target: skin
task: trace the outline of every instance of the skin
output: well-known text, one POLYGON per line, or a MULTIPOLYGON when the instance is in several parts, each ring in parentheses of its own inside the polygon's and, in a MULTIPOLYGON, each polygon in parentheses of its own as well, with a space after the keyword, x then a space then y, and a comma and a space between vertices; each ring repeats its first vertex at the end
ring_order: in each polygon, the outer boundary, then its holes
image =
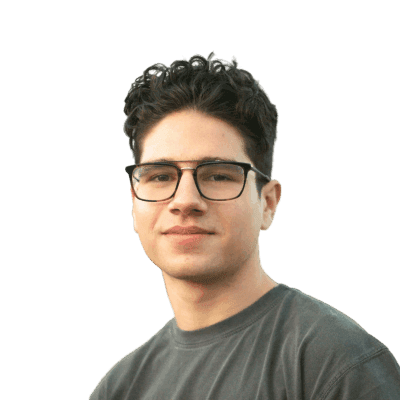
MULTIPOLYGON (((184 170, 175 198, 161 202, 147 202, 137 199, 132 189, 134 229, 138 234, 143 247, 150 260, 161 269, 167 291, 178 327, 183 330, 190 331, 201 329, 225 320, 248 307, 277 285, 263 270, 260 263, 258 238, 260 231, 270 227, 281 193, 281 184, 274 179, 263 187, 260 201, 256 190, 255 171, 249 171, 244 191, 238 199, 220 202, 208 200, 200 196, 193 179, 193 170, 184 170), (185 226, 194 225, 215 232, 196 244, 179 245, 162 232, 176 225, 185 226)), ((198 160, 204 157, 224 157, 253 164, 245 153, 242 136, 235 128, 225 122, 195 111, 185 110, 168 115, 148 132, 143 142, 141 163, 150 162, 160 158, 169 158, 173 160, 198 160)), ((198 162, 178 162, 177 167, 196 167, 198 162)))

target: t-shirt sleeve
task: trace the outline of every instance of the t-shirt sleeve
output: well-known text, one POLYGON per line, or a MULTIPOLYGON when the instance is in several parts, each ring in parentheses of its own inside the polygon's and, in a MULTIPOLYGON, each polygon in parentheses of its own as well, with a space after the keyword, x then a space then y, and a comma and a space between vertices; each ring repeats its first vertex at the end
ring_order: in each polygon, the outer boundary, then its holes
POLYGON ((390 351, 386 348, 372 354, 367 355, 353 364, 349 365, 329 382, 328 386, 322 394, 320 400, 400 400, 400 367, 396 360, 390 351))

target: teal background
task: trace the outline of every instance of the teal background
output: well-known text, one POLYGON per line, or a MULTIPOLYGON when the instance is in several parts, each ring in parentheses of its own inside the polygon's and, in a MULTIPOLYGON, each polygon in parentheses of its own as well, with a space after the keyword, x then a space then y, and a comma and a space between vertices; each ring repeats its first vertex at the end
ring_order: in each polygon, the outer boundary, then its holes
POLYGON ((225 1, 201 1, 201 5, 181 1, 153 2, 71 0, 67 2, 25 1, 5 2, 0 9, 0 25, 2 57, 0 80, 0 160, 1 182, 0 211, 0 292, 2 332, 1 349, 2 395, 9 400, 31 398, 54 400, 87 399, 101 378, 117 361, 144 343, 173 317, 160 270, 148 259, 133 228, 131 194, 124 166, 134 163, 124 131, 124 100, 133 81, 149 66, 158 62, 166 64, 198 54, 231 61, 233 57, 258 80, 278 110, 279 118, 272 177, 282 184, 282 196, 271 228, 260 233, 260 257, 263 268, 274 281, 294 287, 345 313, 387 346, 396 358, 400 360, 398 301, 400 200, 399 179, 399 74, 397 1, 247 1, 238 5, 225 1))

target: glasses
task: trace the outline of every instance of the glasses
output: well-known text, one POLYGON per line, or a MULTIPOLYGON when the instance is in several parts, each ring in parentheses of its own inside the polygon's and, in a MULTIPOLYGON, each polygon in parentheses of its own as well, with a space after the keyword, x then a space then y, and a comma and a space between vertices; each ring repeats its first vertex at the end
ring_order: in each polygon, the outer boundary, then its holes
POLYGON ((218 201, 223 201, 232 200, 239 197, 242 193, 246 183, 248 172, 251 170, 261 175, 269 182, 270 178, 248 163, 234 162, 217 162, 208 162, 199 164, 196 168, 180 168, 173 164, 164 162, 152 163, 146 163, 128 166, 125 169, 129 176, 131 186, 136 196, 139 200, 151 202, 165 201, 173 197, 177 191, 182 174, 182 170, 190 169, 194 170, 193 177, 197 188, 201 196, 209 200, 218 201))

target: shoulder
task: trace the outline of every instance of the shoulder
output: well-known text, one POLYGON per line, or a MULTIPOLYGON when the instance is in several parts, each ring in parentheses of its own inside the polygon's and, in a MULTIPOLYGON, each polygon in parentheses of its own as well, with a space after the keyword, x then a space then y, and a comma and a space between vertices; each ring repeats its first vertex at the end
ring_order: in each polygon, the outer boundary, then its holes
MULTIPOLYGON (((283 285, 283 293, 278 307, 280 311, 276 313, 277 326, 284 341, 281 347, 281 358, 288 361, 286 367, 292 372, 294 376, 301 377, 299 383, 310 398, 329 399, 361 398, 362 393, 372 393, 377 396, 383 393, 400 393, 400 369, 395 359, 386 346, 367 332, 355 321, 348 316, 331 306, 298 290, 283 285), (345 396, 350 393, 352 397, 345 396)), ((379 397, 365 397, 370 399, 379 397)))
POLYGON ((301 349, 311 356, 319 357, 333 355, 343 357, 342 362, 346 359, 350 360, 359 355, 376 351, 387 347, 363 329, 358 323, 342 312, 327 304, 320 300, 306 294, 297 289, 286 287, 287 289, 283 298, 281 305, 284 317, 281 323, 286 325, 287 332, 291 332, 293 343, 297 349, 301 349))
POLYGON ((116 399, 120 397, 129 390, 129 386, 133 383, 135 378, 144 367, 152 363, 146 363, 149 359, 153 358, 167 347, 170 327, 172 319, 166 325, 145 343, 124 357, 113 366, 106 374, 99 383, 92 394, 89 400, 116 399))

